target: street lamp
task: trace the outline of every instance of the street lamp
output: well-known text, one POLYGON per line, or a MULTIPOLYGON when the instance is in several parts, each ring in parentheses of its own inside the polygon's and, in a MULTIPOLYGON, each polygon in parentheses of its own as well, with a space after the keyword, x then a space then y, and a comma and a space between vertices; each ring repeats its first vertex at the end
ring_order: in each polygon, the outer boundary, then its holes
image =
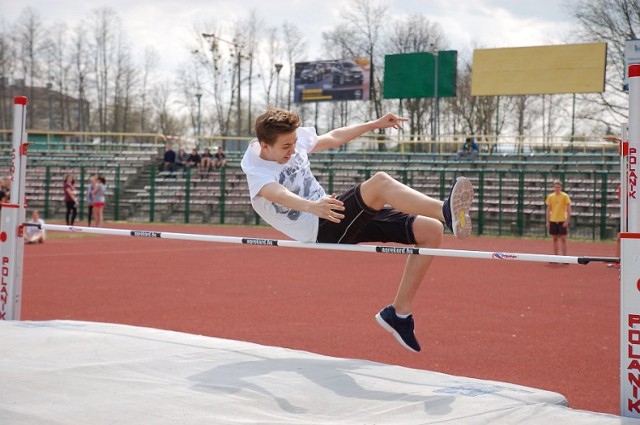
POLYGON ((276 86, 276 92, 275 101, 277 107, 279 104, 279 82, 280 80, 279 75, 281 70, 283 66, 284 65, 280 63, 276 63, 275 66, 276 71, 277 75, 276 86))
POLYGON ((199 86, 195 94, 197 101, 197 117, 196 140, 196 144, 198 151, 200 148, 201 125, 201 102, 202 94, 201 89, 199 86))

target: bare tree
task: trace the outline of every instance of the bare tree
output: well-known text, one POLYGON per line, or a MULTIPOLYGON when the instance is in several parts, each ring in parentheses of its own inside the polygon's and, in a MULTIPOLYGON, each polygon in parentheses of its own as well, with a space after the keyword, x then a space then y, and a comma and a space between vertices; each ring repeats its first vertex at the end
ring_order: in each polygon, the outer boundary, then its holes
POLYGON ((213 121, 217 122, 220 134, 224 136, 231 134, 231 116, 235 91, 231 91, 235 82, 236 62, 230 54, 234 53, 229 49, 233 44, 218 35, 215 23, 208 23, 202 26, 206 29, 195 27, 194 34, 197 48, 193 51, 197 56, 201 65, 204 69, 204 73, 208 82, 203 82, 203 92, 207 98, 211 98, 214 110, 214 117, 213 121))
MULTIPOLYGON (((203 63, 198 51, 193 51, 193 56, 191 61, 181 65, 178 69, 176 76, 176 84, 179 94, 179 99, 177 103, 185 108, 189 116, 188 118, 194 134, 198 137, 198 128, 201 130, 206 127, 207 120, 213 123, 213 120, 208 120, 202 114, 201 101, 207 97, 203 96, 201 79, 202 80, 203 67, 207 68, 210 65, 206 62, 203 63)), ((213 125, 207 130, 210 134, 214 134, 216 130, 213 125)))
MULTIPOLYGON (((394 22, 387 43, 387 51, 391 54, 413 53, 420 52, 427 52, 446 48, 446 40, 439 24, 431 22, 429 19, 422 15, 414 15, 394 22)), ((410 119, 410 134, 415 137, 419 137, 425 133, 428 117, 432 116, 431 110, 436 100, 423 98, 408 99, 401 100, 406 110, 406 114, 410 119)))
POLYGON ((170 135, 182 134, 185 129, 184 123, 180 120, 176 118, 172 112, 172 91, 168 82, 161 82, 154 87, 152 91, 153 95, 151 99, 155 115, 155 124, 161 134, 170 135))
POLYGON ((113 132, 125 132, 129 130, 128 126, 128 122, 131 105, 131 98, 134 87, 136 74, 131 56, 129 43, 123 31, 119 29, 115 34, 116 38, 115 48, 113 60, 113 81, 114 85, 112 107, 113 112, 111 128, 113 132))
POLYGON ((287 109, 291 109, 291 104, 293 97, 295 66, 296 61, 300 61, 305 53, 307 44, 305 40, 302 31, 294 24, 285 21, 282 27, 282 36, 288 67, 287 102, 286 101, 287 109))
POLYGON ((515 96, 515 106, 514 110, 516 123, 515 124, 516 131, 518 136, 517 141, 519 151, 522 151, 522 146, 524 142, 525 132, 529 131, 532 127, 533 123, 532 121, 534 114, 527 113, 530 105, 535 97, 525 95, 515 96))
MULTIPOLYGON (((327 52, 339 50, 343 57, 348 57, 352 58, 365 57, 370 59, 371 103, 374 109, 368 113, 369 117, 382 115, 382 98, 380 89, 382 80, 381 73, 375 73, 376 66, 381 66, 380 57, 376 57, 377 52, 376 47, 381 42, 388 19, 388 6, 382 3, 378 3, 373 0, 350 0, 342 14, 342 21, 333 31, 323 32, 324 47, 327 52)), ((384 148, 384 144, 379 144, 380 148, 384 148)))
POLYGON ((57 22, 48 30, 49 36, 46 45, 46 63, 49 92, 49 97, 55 97, 55 107, 51 101, 49 107, 55 110, 50 111, 50 115, 54 120, 51 127, 57 129, 68 128, 72 128, 69 97, 64 95, 68 92, 69 76, 71 65, 68 59, 68 30, 67 25, 61 22, 57 22))
POLYGON ((265 91, 267 105, 271 105, 275 103, 276 95, 271 96, 276 84, 276 76, 275 63, 277 63, 282 51, 282 43, 279 37, 279 32, 277 27, 270 27, 265 30, 265 38, 263 42, 263 59, 261 59, 262 79, 265 91))
MULTIPOLYGON (((245 52, 243 59, 247 62, 248 74, 246 78, 248 82, 248 96, 247 119, 247 134, 252 134, 253 130, 252 116, 253 100, 253 88, 254 68, 258 54, 259 56, 258 41, 262 33, 261 29, 264 25, 264 23, 255 10, 251 10, 248 20, 240 23, 240 27, 244 29, 246 36, 244 42, 245 52)), ((242 116, 237 118, 242 122, 242 116)), ((240 84, 244 80, 241 77, 240 84)))
MULTIPOLYGON (((17 33, 19 38, 20 54, 22 65, 23 78, 26 86, 30 87, 29 96, 32 100, 34 97, 34 89, 40 78, 40 64, 38 60, 43 41, 43 26, 41 18, 38 12, 31 7, 27 7, 22 12, 18 20, 17 27, 17 33)), ((34 118, 38 112, 35 103, 28 109, 27 128, 34 126, 34 118)))
POLYGON ((452 111, 457 118, 457 124, 454 128, 454 132, 461 132, 464 134, 477 134, 479 125, 477 121, 476 114, 479 107, 479 98, 471 95, 471 62, 464 62, 458 72, 456 96, 449 103, 452 111))
POLYGON ((113 10, 109 8, 102 8, 91 11, 91 22, 92 26, 90 29, 92 37, 90 50, 93 54, 92 60, 94 83, 96 97, 98 121, 98 130, 105 133, 109 127, 108 115, 109 107, 109 94, 112 90, 113 82, 112 77, 113 55, 116 48, 117 39, 115 38, 120 24, 119 19, 113 10))
POLYGON ((12 41, 9 31, 3 25, 0 28, 0 128, 11 128, 12 122, 12 115, 13 99, 10 79, 16 58, 15 49, 15 45, 12 41))
POLYGON ((139 132, 146 132, 152 130, 147 126, 148 90, 149 86, 153 83, 153 79, 154 71, 157 67, 159 62, 159 56, 158 51, 151 47, 147 47, 144 52, 144 56, 142 70, 142 75, 140 103, 140 117, 139 132))
POLYGON ((86 30, 84 25, 80 22, 74 30, 71 43, 71 60, 73 66, 70 72, 71 78, 70 84, 74 86, 74 91, 78 97, 78 121, 77 130, 83 132, 89 128, 89 109, 86 97, 87 93, 87 83, 90 66, 89 64, 88 45, 86 38, 86 30))
POLYGON ((597 104, 609 115, 604 117, 601 113, 594 116, 603 124, 609 126, 613 120, 625 122, 628 117, 628 95, 623 91, 622 82, 624 71, 624 44, 625 40, 638 38, 640 34, 640 3, 636 0, 576 0, 571 3, 571 8, 580 28, 578 36, 583 40, 588 40, 606 42, 608 47, 606 91, 597 97, 597 104))

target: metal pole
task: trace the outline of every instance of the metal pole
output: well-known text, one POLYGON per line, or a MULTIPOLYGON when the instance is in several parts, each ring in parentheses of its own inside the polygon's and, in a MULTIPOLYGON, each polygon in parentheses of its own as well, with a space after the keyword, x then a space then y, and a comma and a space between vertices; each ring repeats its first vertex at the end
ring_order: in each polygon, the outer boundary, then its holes
POLYGON ((196 94, 197 102, 197 118, 196 139, 196 143, 198 150, 200 147, 201 125, 201 102, 202 94, 199 90, 196 94))
POLYGON ((52 83, 50 82, 48 83, 47 84, 48 102, 49 114, 49 130, 51 130, 54 128, 53 121, 53 108, 52 103, 53 105, 52 99, 53 101, 52 95, 53 97, 52 90, 52 83))
POLYGON ((219 214, 219 224, 225 224, 226 202, 226 167, 220 167, 220 191, 219 214))
POLYGON ((150 204, 149 215, 149 221, 154 223, 155 215, 155 179, 156 181, 155 174, 155 166, 151 164, 150 175, 150 187, 149 200, 150 204))
POLYGON ((495 149, 497 152, 497 147, 499 132, 499 120, 500 100, 500 96, 496 96, 496 110, 495 131, 495 139, 490 149, 490 153, 493 153, 495 149))
POLYGON ((248 119, 247 123, 248 123, 247 133, 248 135, 253 132, 252 113, 252 90, 253 68, 253 56, 250 52, 248 56, 249 62, 249 75, 248 79, 249 85, 248 83, 249 88, 248 99, 248 119))
POLYGON ((434 87, 435 105, 435 120, 434 124, 435 132, 435 141, 438 142, 439 136, 439 86, 438 88, 439 82, 439 69, 438 52, 434 50, 435 64, 435 83, 434 87))
POLYGON ((114 220, 119 222, 120 198, 121 180, 120 171, 120 167, 119 163, 116 167, 115 174, 114 197, 114 220))
POLYGON ((279 87, 280 77, 279 77, 281 69, 282 69, 283 65, 279 63, 278 62, 275 66, 277 76, 276 85, 276 91, 275 102, 276 106, 279 106, 279 87))
POLYGON ((190 220, 190 201, 191 179, 191 168, 187 167, 186 171, 185 190, 185 196, 184 200, 185 206, 185 223, 189 224, 190 220))
POLYGON ((47 165, 45 169, 45 178, 46 178, 44 190, 44 218, 47 219, 49 218, 50 196, 50 192, 51 172, 50 165, 47 165))
POLYGON ((84 205, 86 194, 85 177, 86 179, 85 172, 85 166, 81 164, 80 169, 80 185, 79 208, 79 212, 78 217, 80 221, 84 220, 84 205))
POLYGON ((237 135, 240 136, 241 134, 242 115, 241 100, 241 50, 239 46, 234 43, 235 48, 236 46, 237 60, 238 87, 237 96, 237 135))
POLYGON ((571 136, 571 140, 570 138, 571 146, 571 151, 573 151, 573 145, 575 133, 575 129, 576 109, 576 95, 577 94, 573 93, 572 102, 572 117, 571 136))

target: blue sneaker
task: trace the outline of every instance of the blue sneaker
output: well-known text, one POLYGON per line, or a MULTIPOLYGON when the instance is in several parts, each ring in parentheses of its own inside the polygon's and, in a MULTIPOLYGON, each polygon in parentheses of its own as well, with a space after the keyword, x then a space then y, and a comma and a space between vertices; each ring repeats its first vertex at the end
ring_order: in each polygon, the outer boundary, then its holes
POLYGON ((402 346, 413 352, 419 352, 421 348, 414 334, 414 322, 411 314, 406 318, 401 318, 396 315, 395 307, 389 305, 376 314, 375 319, 381 327, 392 334, 402 346))
POLYGON ((471 235, 472 229, 472 225, 469 213, 469 210, 474 198, 474 190, 470 181, 464 177, 458 177, 443 205, 443 215, 445 219, 445 224, 454 235, 458 238, 463 239, 471 235))

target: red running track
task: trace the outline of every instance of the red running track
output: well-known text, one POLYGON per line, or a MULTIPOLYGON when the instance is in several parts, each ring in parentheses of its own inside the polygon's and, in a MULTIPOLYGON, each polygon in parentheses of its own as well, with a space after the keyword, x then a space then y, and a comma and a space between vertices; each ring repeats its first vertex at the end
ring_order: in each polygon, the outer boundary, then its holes
MULTIPOLYGON (((107 236, 52 235, 44 245, 26 245, 22 316, 24 320, 63 319, 108 322, 160 328, 304 350, 331 356, 362 359, 482 379, 503 381, 559 392, 567 397, 571 408, 619 414, 619 272, 600 263, 585 266, 466 259, 436 258, 414 304, 416 332, 424 350, 416 355, 404 349, 375 323, 373 316, 394 297, 406 257, 401 255, 324 251, 107 236)), ((550 253, 551 240, 492 239, 476 237, 461 241, 446 236, 443 248, 534 253, 550 253)), ((206 234, 282 238, 280 234, 268 228, 213 226, 126 225, 112 227, 206 234)), ((569 255, 614 256, 615 244, 569 241, 569 255)))

